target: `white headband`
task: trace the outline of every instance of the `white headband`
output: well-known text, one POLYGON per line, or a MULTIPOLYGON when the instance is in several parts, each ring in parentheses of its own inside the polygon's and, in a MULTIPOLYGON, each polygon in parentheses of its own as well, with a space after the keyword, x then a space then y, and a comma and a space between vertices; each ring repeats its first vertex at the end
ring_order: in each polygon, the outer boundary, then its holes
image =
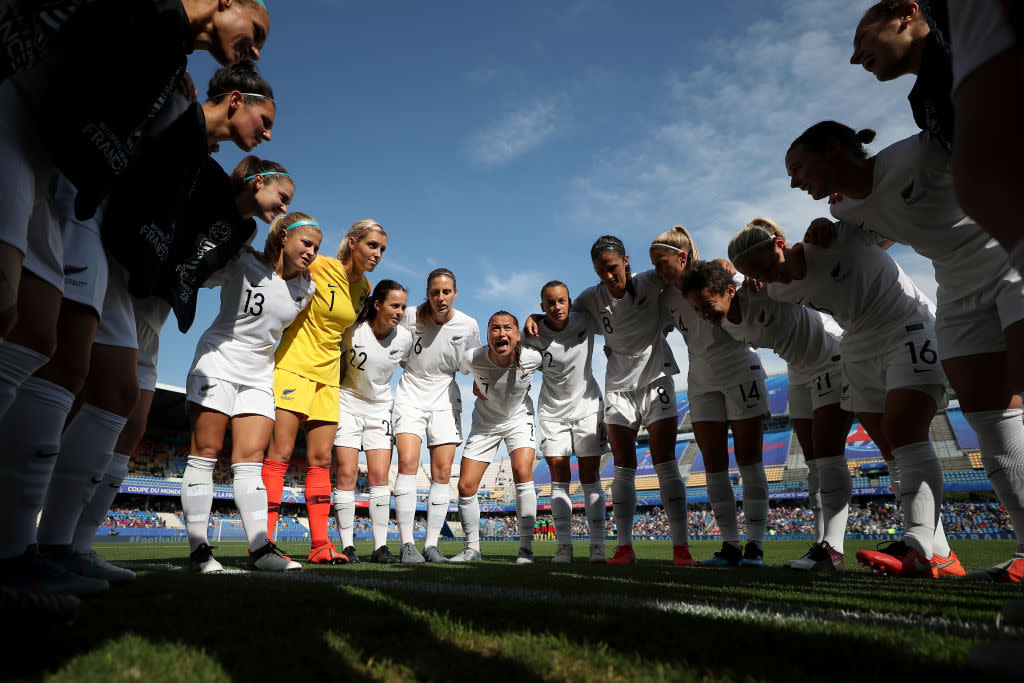
POLYGON ((652 249, 657 247, 661 248, 665 248, 682 254, 683 250, 672 245, 660 242, 653 242, 650 248, 652 249))
MULTIPOLYGON (((257 97, 269 100, 269 101, 274 102, 273 98, 259 93, 254 93, 240 92, 240 94, 246 97, 257 97)), ((217 99, 217 98, 230 95, 233 91, 222 93, 213 96, 209 99, 217 99)))

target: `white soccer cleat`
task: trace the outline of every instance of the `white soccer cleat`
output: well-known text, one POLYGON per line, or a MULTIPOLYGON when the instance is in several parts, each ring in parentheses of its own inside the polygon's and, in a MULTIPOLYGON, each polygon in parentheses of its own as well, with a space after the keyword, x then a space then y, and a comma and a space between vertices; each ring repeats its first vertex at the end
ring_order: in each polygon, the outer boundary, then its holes
POLYGON ((571 564, 573 561, 573 548, 572 544, 559 544, 556 551, 551 560, 552 564, 571 564))
POLYGON ((450 558, 449 561, 453 563, 458 563, 480 561, 482 560, 482 555, 480 550, 474 549, 467 546, 458 554, 450 558))
POLYGON ((93 550, 82 553, 73 553, 72 557, 79 565, 80 571, 65 564, 66 568, 84 576, 106 580, 112 585, 126 584, 135 580, 136 576, 135 572, 115 565, 109 562, 93 550))
POLYGON ((256 571, 272 571, 272 572, 300 570, 302 568, 300 564, 283 555, 282 551, 272 542, 268 541, 266 545, 255 551, 250 551, 248 561, 249 568, 256 571))
POLYGON ((534 564, 534 557, 533 552, 531 549, 520 547, 516 561, 517 564, 534 564))
POLYGON ((606 549, 604 543, 592 543, 590 546, 590 563, 599 564, 607 564, 607 559, 606 549))
POLYGON ((224 570, 223 566, 213 557, 212 551, 214 547, 204 543, 190 553, 187 569, 189 573, 207 574, 216 573, 222 573, 224 570))

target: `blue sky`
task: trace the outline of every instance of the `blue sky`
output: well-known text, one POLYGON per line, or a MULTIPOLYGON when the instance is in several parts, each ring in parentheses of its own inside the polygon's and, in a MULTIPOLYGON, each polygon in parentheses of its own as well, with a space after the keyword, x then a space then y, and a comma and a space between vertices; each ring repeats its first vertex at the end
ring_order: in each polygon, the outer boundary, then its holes
MULTIPOLYGON (((294 209, 312 213, 326 228, 323 252, 332 256, 348 226, 358 218, 375 217, 389 233, 389 248, 371 283, 388 276, 408 286, 413 304, 422 300, 425 273, 441 264, 456 271, 460 295, 455 305, 482 322, 501 307, 521 315, 537 310, 540 284, 554 277, 566 281, 574 294, 597 281, 587 255, 594 238, 606 233, 622 237, 638 270, 649 268, 647 249, 653 236, 679 222, 693 232, 703 258, 723 256, 729 236, 759 214, 775 219, 797 240, 811 218, 827 214, 827 205, 788 187, 783 158, 790 141, 811 124, 826 118, 879 131, 874 151, 916 131, 906 98, 913 78, 885 84, 848 62, 855 25, 869 2, 823 3, 810 1, 714 3, 580 1, 559 3, 268 1, 272 25, 259 68, 274 88, 279 109, 272 140, 255 153, 286 165, 297 181, 294 209)), ((191 332, 184 337, 169 323, 161 336, 159 381, 183 387, 198 337, 216 313, 216 293, 206 292, 191 332)), ((930 297, 935 289, 931 265, 899 246, 892 252, 930 297)), ((216 66, 205 53, 197 53, 189 65, 201 93, 216 66)), ((685 387, 686 352, 679 334, 669 336, 682 370, 676 386, 685 387)), ((244 154, 228 143, 215 158, 229 171, 244 154)), ((782 373, 784 365, 765 352, 767 369, 782 373)), ((267 228, 261 222, 256 244, 262 244, 267 228)))

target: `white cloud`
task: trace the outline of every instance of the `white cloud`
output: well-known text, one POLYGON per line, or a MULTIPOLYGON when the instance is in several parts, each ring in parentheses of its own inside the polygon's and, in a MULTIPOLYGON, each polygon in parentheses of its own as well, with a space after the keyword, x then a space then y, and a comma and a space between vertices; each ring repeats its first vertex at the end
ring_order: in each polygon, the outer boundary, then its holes
POLYGON ((469 145, 471 157, 475 163, 486 166, 499 166, 510 162, 526 154, 552 137, 559 130, 558 107, 554 98, 539 101, 528 107, 508 113, 494 125, 479 130, 470 136, 469 145))

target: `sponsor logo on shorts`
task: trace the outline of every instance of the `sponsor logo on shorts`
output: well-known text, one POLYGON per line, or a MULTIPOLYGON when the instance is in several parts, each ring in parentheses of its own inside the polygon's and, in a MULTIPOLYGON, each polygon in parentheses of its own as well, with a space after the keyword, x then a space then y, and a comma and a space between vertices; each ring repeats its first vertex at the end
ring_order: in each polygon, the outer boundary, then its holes
POLYGON ((364 348, 365 345, 357 344, 353 344, 354 348, 364 348))
POLYGON ((457 335, 459 336, 454 336, 450 339, 453 343, 462 340, 463 336, 464 335, 457 335))
POLYGON ((920 331, 924 329, 923 323, 916 323, 909 325, 905 326, 905 330, 908 332, 920 331))

